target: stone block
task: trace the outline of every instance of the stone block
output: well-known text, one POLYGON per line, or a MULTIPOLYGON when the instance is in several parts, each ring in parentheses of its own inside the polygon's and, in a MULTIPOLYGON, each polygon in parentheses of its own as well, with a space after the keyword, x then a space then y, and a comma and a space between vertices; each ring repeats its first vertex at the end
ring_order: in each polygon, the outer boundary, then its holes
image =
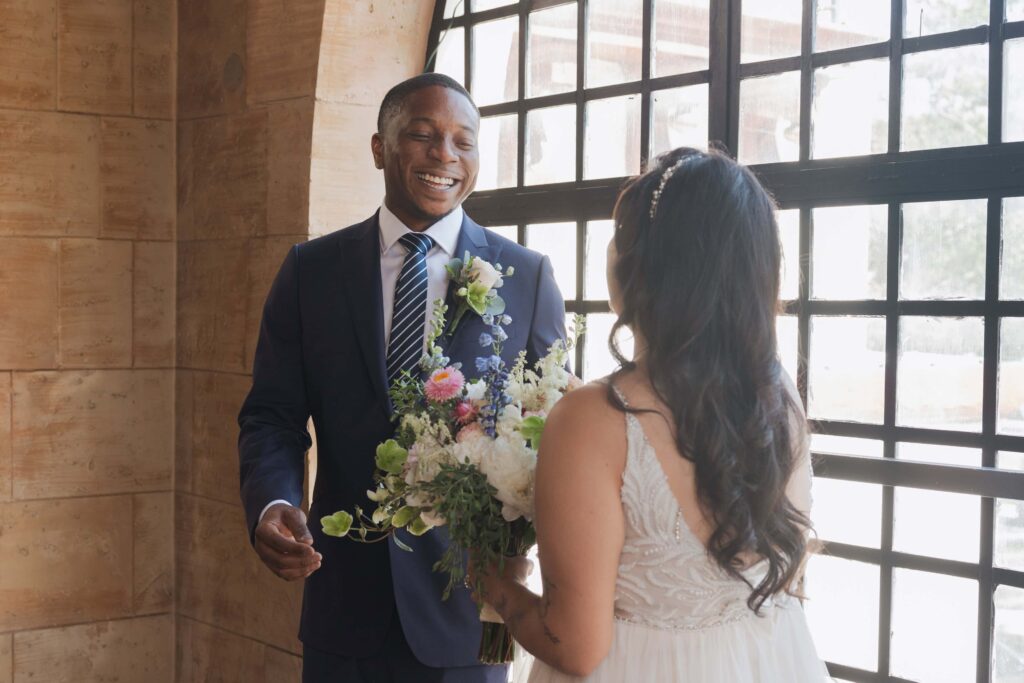
POLYGON ((58 346, 58 250, 56 240, 24 238, 0 238, 0 251, 4 256, 0 264, 0 311, 4 311, 3 322, 0 326, 0 369, 16 369, 52 368, 57 366, 58 346))
POLYGON ((112 370, 15 373, 13 377, 14 392, 13 429, 14 496, 17 500, 169 490, 171 485, 173 422, 173 370, 112 370))
POLYGON ((41 628, 129 616, 132 608, 132 544, 131 499, 128 495, 4 503, 0 505, 0 553, 4 567, 0 575, 0 632, 41 628))
POLYGON ((132 30, 133 0, 58 0, 58 106, 60 110, 105 114, 130 114, 132 110, 132 30))
POLYGON ((135 367, 173 367, 175 360, 175 271, 176 247, 173 242, 135 242, 134 248, 133 311, 133 361, 135 367))
POLYGON ((60 360, 62 367, 84 368, 107 367, 130 367, 132 354, 132 243, 123 241, 84 239, 61 240, 60 249, 59 314, 60 360))

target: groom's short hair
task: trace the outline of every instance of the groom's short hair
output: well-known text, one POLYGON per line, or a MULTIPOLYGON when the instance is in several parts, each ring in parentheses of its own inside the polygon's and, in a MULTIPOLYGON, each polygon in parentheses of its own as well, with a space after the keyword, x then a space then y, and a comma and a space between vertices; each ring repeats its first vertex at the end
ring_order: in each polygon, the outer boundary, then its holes
POLYGON ((377 123, 377 132, 382 134, 390 120, 400 112, 408 96, 424 88, 435 86, 444 87, 459 93, 467 99, 479 117, 479 110, 468 91, 454 79, 441 73, 428 72, 419 74, 400 83, 391 88, 384 97, 380 106, 377 123))

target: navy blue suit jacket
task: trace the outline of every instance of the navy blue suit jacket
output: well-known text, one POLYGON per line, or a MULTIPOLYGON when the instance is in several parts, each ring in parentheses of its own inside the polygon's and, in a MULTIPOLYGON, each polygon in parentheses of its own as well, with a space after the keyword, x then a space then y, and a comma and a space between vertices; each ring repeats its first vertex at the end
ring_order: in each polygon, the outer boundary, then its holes
MULTIPOLYGON (((323 535, 319 521, 323 515, 360 506, 370 508, 365 491, 371 487, 375 447, 394 433, 386 383, 378 221, 376 215, 361 223, 291 248, 276 278, 265 303, 253 371, 253 386, 241 409, 239 445, 241 492, 251 539, 261 511, 270 500, 285 499, 297 506, 302 502, 304 455, 311 443, 306 424, 311 416, 317 439, 317 472, 309 518, 315 548, 323 555, 322 567, 306 580, 300 632, 304 644, 347 657, 379 654, 396 607, 411 650, 422 663, 439 668, 477 665, 480 623, 467 590, 459 587, 445 603, 440 597, 446 578, 431 569, 448 542, 444 529, 436 529, 417 539, 401 532, 412 553, 400 549, 391 541, 369 545, 323 535)), ((468 252, 493 263, 515 267, 514 277, 506 278, 501 293, 513 321, 502 353, 509 364, 524 349, 531 363, 546 353, 549 346, 564 335, 564 302, 556 286, 549 259, 482 228, 466 216, 459 235, 457 256, 468 252)), ((476 376, 474 359, 485 352, 477 340, 485 328, 479 317, 469 313, 443 345, 453 361, 461 361, 467 378, 476 376)))

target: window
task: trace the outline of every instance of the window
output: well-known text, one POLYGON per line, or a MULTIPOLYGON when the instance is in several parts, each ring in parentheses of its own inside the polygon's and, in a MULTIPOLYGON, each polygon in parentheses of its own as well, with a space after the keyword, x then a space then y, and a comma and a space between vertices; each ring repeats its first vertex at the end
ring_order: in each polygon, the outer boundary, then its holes
POLYGON ((777 198, 785 259, 779 341, 783 365, 796 376, 811 419, 816 463, 815 522, 826 549, 809 564, 807 610, 819 649, 836 679, 851 681, 1024 681, 1024 2, 1017 0, 677 0, 440 0, 431 36, 432 67, 462 80, 482 105, 482 183, 466 205, 470 215, 551 256, 570 313, 586 314, 589 325, 574 366, 589 380, 614 368, 605 344, 612 322, 604 279, 604 248, 611 235, 610 213, 621 182, 663 150, 716 141, 753 168, 777 198))

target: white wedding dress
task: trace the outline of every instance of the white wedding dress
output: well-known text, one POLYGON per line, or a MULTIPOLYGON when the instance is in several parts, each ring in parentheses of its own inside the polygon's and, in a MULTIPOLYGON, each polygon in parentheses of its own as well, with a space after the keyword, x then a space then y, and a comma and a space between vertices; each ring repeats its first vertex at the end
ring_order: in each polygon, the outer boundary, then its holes
MULTIPOLYGON (((799 601, 789 596, 778 597, 764 604, 759 617, 748 608, 749 586, 725 573, 707 554, 701 542, 688 528, 656 455, 635 415, 626 413, 628 449, 621 494, 625 518, 625 541, 620 558, 615 595, 614 632, 611 648, 605 660, 586 678, 571 677, 527 655, 513 663, 513 679, 533 683, 556 683, 581 680, 596 683, 650 682, 655 683, 816 683, 832 680, 818 657, 799 601)), ((748 570, 746 576, 755 586, 759 578, 759 565, 748 570)))

